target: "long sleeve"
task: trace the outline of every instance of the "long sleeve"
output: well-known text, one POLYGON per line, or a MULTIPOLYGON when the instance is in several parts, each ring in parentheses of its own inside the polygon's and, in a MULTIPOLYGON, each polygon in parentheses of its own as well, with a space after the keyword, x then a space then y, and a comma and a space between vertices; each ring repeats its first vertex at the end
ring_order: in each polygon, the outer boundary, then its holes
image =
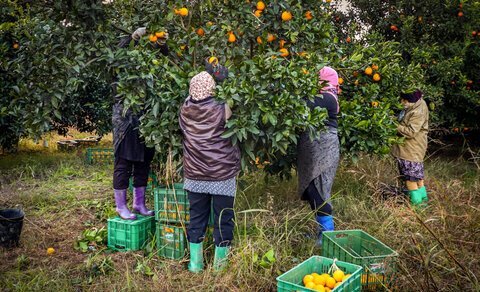
POLYGON ((422 126, 425 122, 425 116, 420 114, 421 113, 414 113, 410 118, 408 121, 408 125, 404 125, 400 124, 397 126, 397 130, 399 134, 407 138, 412 138, 414 137, 416 133, 420 132, 422 126))

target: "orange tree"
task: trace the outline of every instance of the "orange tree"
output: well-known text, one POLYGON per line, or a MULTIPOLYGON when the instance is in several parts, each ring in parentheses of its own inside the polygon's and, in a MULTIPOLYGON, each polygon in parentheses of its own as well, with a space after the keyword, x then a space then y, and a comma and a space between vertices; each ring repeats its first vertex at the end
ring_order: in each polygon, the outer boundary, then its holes
MULTIPOLYGON (((396 142, 394 111, 398 108, 399 91, 422 86, 422 72, 419 66, 403 65, 398 44, 370 36, 368 44, 358 42, 356 37, 347 38, 333 25, 331 4, 315 1, 267 1, 260 3, 237 0, 196 2, 168 1, 157 3, 138 1, 114 1, 108 5, 97 1, 70 1, 70 6, 34 7, 15 13, 22 21, 17 21, 3 34, 24 42, 21 49, 13 52, 5 69, 17 68, 14 77, 7 81, 6 93, 14 96, 20 109, 30 114, 20 125, 24 132, 36 134, 65 125, 65 121, 78 119, 74 113, 67 110, 71 105, 80 104, 85 84, 102 86, 116 81, 118 94, 123 97, 126 107, 138 111, 143 110, 141 131, 148 144, 156 146, 161 160, 165 161, 169 149, 176 159, 181 155, 181 137, 178 126, 178 114, 180 106, 187 96, 189 79, 203 69, 205 58, 214 56, 229 68, 231 77, 217 87, 217 98, 226 102, 232 107, 234 114, 228 123, 225 136, 240 144, 244 154, 242 161, 243 167, 261 167, 272 173, 289 173, 295 159, 294 153, 299 132, 320 128, 327 113, 319 110, 310 111, 303 100, 318 95, 317 71, 326 64, 338 69, 342 79, 340 130, 343 152, 354 155, 359 152, 386 153, 391 145, 396 142), (140 40, 138 45, 122 49, 115 48, 124 31, 131 31, 145 24, 149 34, 140 40), (170 55, 166 58, 154 49, 154 40, 168 30, 170 55), (55 42, 26 33, 26 28, 42 30, 47 22, 54 32, 55 42), (21 59, 37 58, 38 62, 30 66, 39 74, 30 76, 22 67, 21 59), (37 52, 53 51, 43 62, 37 52), (36 127, 28 119, 41 119, 43 127, 36 127), (373 66, 371 75, 364 73, 369 66, 373 66), (40 87, 28 87, 29 82, 36 82, 40 87), (30 19, 30 10, 35 10, 35 17, 30 19), (54 78, 44 78, 45 71, 54 78), (56 54, 56 43, 60 52, 56 54), (23 104, 34 104, 29 108, 23 104)), ((111 98, 106 90, 102 96, 90 101, 96 110, 108 108, 111 98)), ((86 118, 97 128, 107 123, 105 119, 86 118)))
POLYGON ((420 64, 425 72, 425 84, 426 96, 434 113, 432 117, 435 125, 450 127, 480 127, 478 116, 480 109, 480 33, 480 2, 464 0, 456 1, 415 1, 411 0, 397 1, 382 1, 350 0, 350 4, 353 10, 346 14, 338 11, 334 14, 338 29, 348 27, 352 30, 342 30, 344 34, 357 33, 361 30, 367 30, 381 35, 383 40, 400 42, 400 50, 403 64, 420 64))

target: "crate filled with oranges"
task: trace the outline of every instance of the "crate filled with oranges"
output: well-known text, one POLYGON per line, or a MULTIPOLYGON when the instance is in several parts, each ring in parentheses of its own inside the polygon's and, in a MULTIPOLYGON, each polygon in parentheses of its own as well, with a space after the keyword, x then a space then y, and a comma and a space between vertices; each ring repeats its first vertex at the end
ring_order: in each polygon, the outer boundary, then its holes
POLYGON ((111 148, 87 148, 86 151, 86 160, 87 164, 109 164, 113 163, 114 159, 114 150, 111 148))
POLYGON ((361 291, 361 281, 362 267, 360 266, 319 256, 313 256, 277 278, 277 291, 319 291, 323 292, 328 291, 349 291, 347 292, 361 291))

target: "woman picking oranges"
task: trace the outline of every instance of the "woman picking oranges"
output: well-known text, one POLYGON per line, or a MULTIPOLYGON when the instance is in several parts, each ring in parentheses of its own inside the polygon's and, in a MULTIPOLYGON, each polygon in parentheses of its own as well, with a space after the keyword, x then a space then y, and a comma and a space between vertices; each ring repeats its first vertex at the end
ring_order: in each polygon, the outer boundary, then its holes
POLYGON ((338 94, 339 89, 338 76, 337 72, 333 69, 329 67, 325 67, 319 71, 319 83, 322 87, 320 96, 313 97, 313 100, 308 100, 307 104, 312 110, 317 107, 326 109, 328 112, 328 118, 325 123, 326 128, 323 130, 319 130, 318 138, 314 139, 306 132, 301 134, 298 146, 297 168, 298 170, 298 191, 301 199, 309 202, 312 209, 316 211, 316 220, 319 224, 318 239, 317 243, 321 244, 321 236, 323 231, 330 231, 334 230, 334 223, 332 215, 332 206, 330 200, 331 192, 334 179, 339 161, 339 141, 337 133, 337 116, 339 111, 338 94))
POLYGON ((188 267, 190 271, 196 273, 203 270, 203 241, 208 223, 213 201, 214 221, 214 240, 215 244, 214 269, 218 271, 223 269, 226 264, 230 244, 233 239, 234 219, 233 209, 236 190, 236 177, 240 170, 240 151, 238 146, 233 145, 230 139, 222 137, 226 122, 232 114, 227 104, 216 101, 213 96, 216 84, 213 75, 217 80, 225 78, 228 74, 226 70, 206 69, 210 72, 204 71, 194 76, 190 82, 189 95, 181 108, 180 115, 180 125, 183 135, 183 152, 184 187, 187 191, 190 204, 190 222, 187 232, 190 250, 190 261, 188 267))
POLYGON ((399 124, 396 130, 400 136, 405 137, 404 143, 399 145, 395 145, 392 150, 392 155, 396 157, 401 177, 405 182, 408 192, 411 204, 414 205, 419 205, 427 202, 428 198, 426 189, 424 183, 424 168, 423 161, 426 153, 428 128, 429 112, 426 102, 422 98, 422 92, 418 90, 414 91, 416 92, 401 94, 401 102, 404 108, 399 117, 399 124))

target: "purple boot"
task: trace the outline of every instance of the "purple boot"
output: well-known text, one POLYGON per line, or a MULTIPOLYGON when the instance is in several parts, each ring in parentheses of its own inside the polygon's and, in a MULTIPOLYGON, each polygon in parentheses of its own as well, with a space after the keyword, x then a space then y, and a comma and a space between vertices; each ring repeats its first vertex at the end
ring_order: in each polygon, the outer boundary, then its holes
POLYGON ((114 192, 116 207, 116 211, 121 218, 127 220, 133 220, 137 219, 136 215, 131 212, 130 211, 127 207, 126 201, 127 191, 126 189, 122 190, 116 190, 115 188, 114 192))
POLYGON ((145 193, 146 187, 134 187, 133 191, 134 195, 133 202, 133 211, 140 214, 144 216, 154 216, 154 211, 147 209, 145 205, 145 193))

